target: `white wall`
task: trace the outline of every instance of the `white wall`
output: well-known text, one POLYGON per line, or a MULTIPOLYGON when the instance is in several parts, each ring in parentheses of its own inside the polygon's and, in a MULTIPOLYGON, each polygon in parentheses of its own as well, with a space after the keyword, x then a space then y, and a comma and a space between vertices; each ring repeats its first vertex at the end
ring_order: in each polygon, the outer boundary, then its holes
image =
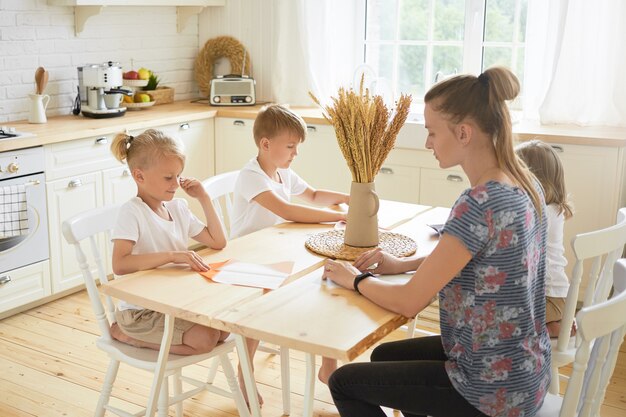
POLYGON ((0 0, 0 122, 28 119, 29 94, 35 92, 34 76, 37 66, 44 66, 51 74, 45 93, 51 96, 47 116, 70 114, 77 89, 77 67, 85 64, 112 61, 120 62, 126 71, 129 67, 133 58, 135 70, 143 66, 152 70, 162 79, 162 85, 175 87, 176 99, 196 97, 198 92, 193 73, 194 61, 198 51, 198 20, 196 16, 189 19, 182 33, 176 33, 176 7, 103 7, 101 14, 91 17, 86 23, 84 31, 77 36, 74 30, 74 7, 49 6, 45 0, 0 0))
MULTIPOLYGON (((279 24, 273 11, 276 6, 276 0, 227 0, 225 7, 218 7, 206 8, 199 16, 199 48, 203 47, 208 39, 224 35, 230 35, 239 40, 246 48, 250 54, 252 65, 252 75, 256 82, 256 94, 258 102, 267 101, 272 101, 271 81, 272 77, 273 64, 277 58, 275 56, 273 36, 275 36, 275 27, 279 24)), ((281 59, 289 59, 289 57, 281 57, 281 59)), ((220 66, 218 72, 224 67, 220 66)))

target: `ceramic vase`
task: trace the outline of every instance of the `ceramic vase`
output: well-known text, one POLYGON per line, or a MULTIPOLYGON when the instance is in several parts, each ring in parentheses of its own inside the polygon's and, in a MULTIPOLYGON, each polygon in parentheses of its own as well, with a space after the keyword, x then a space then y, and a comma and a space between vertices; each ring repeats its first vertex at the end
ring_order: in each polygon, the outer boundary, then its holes
POLYGON ((369 183, 364 183, 352 182, 350 193, 350 201, 344 238, 344 244, 355 247, 370 247, 377 246, 379 242, 378 235, 378 222, 377 215, 379 208, 379 198, 375 191, 375 186, 373 182, 369 183))
POLYGON ((31 101, 29 115, 28 119, 29 123, 47 123, 46 112, 46 108, 50 99, 50 95, 28 94, 31 101))

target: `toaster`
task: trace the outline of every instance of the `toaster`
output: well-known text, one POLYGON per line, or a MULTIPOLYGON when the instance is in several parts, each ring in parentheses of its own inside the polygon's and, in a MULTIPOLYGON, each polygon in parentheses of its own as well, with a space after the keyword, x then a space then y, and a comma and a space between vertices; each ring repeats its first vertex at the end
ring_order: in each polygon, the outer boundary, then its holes
POLYGON ((255 80, 247 76, 231 75, 226 76, 219 76, 211 80, 210 93, 210 104, 217 106, 250 106, 256 104, 255 87, 255 80))

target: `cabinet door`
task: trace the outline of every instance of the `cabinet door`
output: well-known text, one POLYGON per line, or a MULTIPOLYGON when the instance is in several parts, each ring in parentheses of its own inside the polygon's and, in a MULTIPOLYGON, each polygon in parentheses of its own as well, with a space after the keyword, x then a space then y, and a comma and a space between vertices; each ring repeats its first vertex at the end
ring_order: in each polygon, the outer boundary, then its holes
POLYGON ((46 170, 46 179, 49 181, 79 175, 90 172, 93 172, 117 166, 119 163, 114 157, 110 150, 111 143, 115 135, 104 135, 94 137, 52 144, 44 146, 46 170))
POLYGON ((137 195, 137 186, 131 175, 130 170, 127 166, 120 166, 118 167, 102 171, 103 186, 104 194, 104 205, 119 204, 126 202, 131 198, 137 195))
POLYGON ((253 132, 253 128, 254 120, 248 119, 224 118, 215 118, 215 168, 216 174, 240 169, 251 159, 257 156, 258 150, 254 141, 253 132))
POLYGON ((52 279, 52 292, 55 293, 81 285, 83 281, 73 248, 67 244, 61 233, 61 225, 64 220, 81 212, 103 206, 102 180, 100 172, 94 173, 47 182, 47 196, 50 238, 50 259, 52 279))
POLYGON ((50 295, 51 291, 49 261, 40 262, 0 274, 0 313, 40 299, 50 295))
POLYGON ((421 168, 420 187, 420 196, 419 203, 425 205, 444 207, 451 207, 463 191, 471 186, 465 174, 460 171, 425 168, 421 168))
POLYGON ((334 130, 331 126, 321 125, 309 125, 307 129, 307 137, 305 141, 298 146, 298 155, 292 165, 294 171, 315 189, 324 189, 342 192, 349 193, 352 180, 351 174, 344 158, 339 148, 335 135, 334 130))
POLYGON ((388 200, 419 204, 419 192, 420 172, 420 168, 384 163, 375 179, 376 188, 379 198, 388 200))

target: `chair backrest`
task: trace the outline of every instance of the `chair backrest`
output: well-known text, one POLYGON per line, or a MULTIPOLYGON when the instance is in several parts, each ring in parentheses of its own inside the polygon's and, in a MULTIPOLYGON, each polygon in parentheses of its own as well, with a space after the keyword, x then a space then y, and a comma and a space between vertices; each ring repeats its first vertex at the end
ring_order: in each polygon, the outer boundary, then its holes
POLYGON ((88 294, 102 337, 108 340, 111 339, 109 330, 111 321, 113 320, 115 307, 110 296, 105 296, 106 310, 102 303, 96 283, 96 277, 103 283, 108 282, 106 267, 106 253, 102 245, 110 245, 111 231, 115 225, 120 205, 114 205, 82 212, 62 222, 62 233, 67 242, 75 248, 75 252, 88 294), (91 251, 92 265, 88 260, 87 251, 91 251), (105 237, 103 244, 101 237, 103 233, 105 237))
POLYGON ((236 181, 239 174, 239 170, 219 174, 207 179, 202 182, 203 186, 211 198, 226 234, 227 237, 230 236, 233 208, 233 193, 236 181))
POLYGON ((626 259, 620 259, 614 265, 613 271, 614 279, 614 292, 612 298, 588 307, 583 307, 577 316, 578 332, 581 337, 581 343, 577 350, 572 373, 564 396, 559 417, 579 416, 577 417, 598 416, 610 379, 615 367, 620 347, 626 333, 626 259))
MULTIPOLYGON (((626 207, 619 210, 616 224, 604 229, 576 235, 572 241, 572 245, 576 259, 564 310, 556 348, 557 351, 565 351, 568 347, 570 336, 570 330, 573 323, 578 299, 580 285, 582 280, 585 260, 591 262, 591 266, 587 275, 587 284, 584 296, 583 307, 588 307, 607 299, 613 284, 613 266, 618 258, 622 256, 626 242, 626 207)), ((581 339, 577 338, 577 346, 581 339)))

